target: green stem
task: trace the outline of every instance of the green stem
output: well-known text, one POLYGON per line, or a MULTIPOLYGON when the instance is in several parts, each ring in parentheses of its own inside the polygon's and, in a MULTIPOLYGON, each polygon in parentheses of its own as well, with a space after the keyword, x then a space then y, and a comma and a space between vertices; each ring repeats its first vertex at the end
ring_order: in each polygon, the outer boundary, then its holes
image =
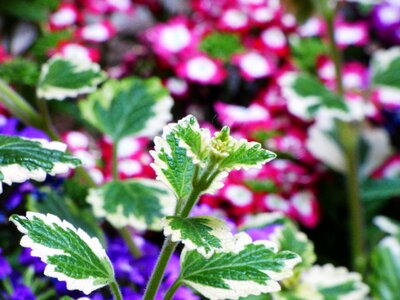
POLYGON ((137 247, 131 234, 129 231, 128 227, 124 227, 120 229, 119 228, 119 233, 126 243, 133 257, 138 258, 142 256, 142 253, 139 247, 137 247))
POLYGON ((118 170, 118 149, 119 141, 115 141, 113 142, 112 159, 112 171, 114 181, 119 179, 118 170))
POLYGON ((115 300, 123 300, 123 298, 118 284, 115 280, 114 282, 110 283, 110 285, 109 285, 115 300))
POLYGON ((12 284, 9 277, 7 277, 9 276, 5 277, 2 281, 3 286, 5 291, 6 291, 8 295, 12 295, 14 291, 12 284))
POLYGON ((174 295, 179 287, 180 287, 182 283, 178 278, 168 290, 164 297, 164 300, 171 300, 174 295))
POLYGON ((5 107, 9 110, 11 114, 15 116, 20 120, 26 125, 32 126, 40 128, 42 123, 40 116, 30 104, 10 87, 10 86, 0 79, 0 102, 3 103, 5 107))
POLYGON ((168 263, 177 245, 177 243, 171 241, 169 236, 164 242, 160 255, 158 258, 155 268, 153 270, 150 280, 147 285, 143 300, 153 300, 156 295, 163 276, 168 263))
POLYGON ((328 35, 330 52, 331 53, 331 57, 334 63, 335 68, 336 84, 337 92, 339 96, 343 97, 344 91, 342 79, 342 57, 336 42, 335 37, 334 20, 335 22, 335 10, 325 12, 325 17, 327 24, 328 35))
MULTIPOLYGON (((349 228, 350 226, 350 238, 352 258, 352 267, 358 272, 363 273, 366 261, 365 234, 364 210, 360 196, 360 186, 358 176, 359 164, 359 160, 358 156, 359 150, 358 146, 360 129, 358 124, 345 124, 341 123, 338 127, 340 141, 345 151, 347 170, 347 188, 348 208, 350 219, 349 228)), ((334 22, 336 13, 336 8, 329 10, 325 10, 324 15, 327 22, 329 43, 331 55, 335 68, 337 94, 343 99, 344 94, 344 90, 342 78, 342 57, 335 40, 334 22)))
POLYGON ((39 98, 37 98, 37 105, 40 112, 42 118, 42 122, 41 129, 45 131, 48 136, 53 140, 59 140, 59 136, 55 128, 52 123, 51 118, 47 104, 47 101, 43 99, 39 98))

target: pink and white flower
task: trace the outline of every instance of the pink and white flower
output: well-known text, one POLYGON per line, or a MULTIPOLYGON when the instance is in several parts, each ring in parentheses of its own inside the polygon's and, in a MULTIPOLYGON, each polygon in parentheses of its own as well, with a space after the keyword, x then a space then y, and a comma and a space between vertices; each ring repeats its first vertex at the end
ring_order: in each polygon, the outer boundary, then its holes
POLYGON ((357 62, 352 62, 346 64, 343 69, 343 83, 345 88, 348 89, 355 89, 359 90, 364 89, 367 87, 368 83, 368 68, 362 64, 357 62))
POLYGON ((368 26, 365 22, 360 22, 348 23, 341 21, 335 23, 335 39, 339 47, 344 48, 350 46, 364 46, 369 42, 368 26))
POLYGON ((398 89, 391 88, 385 87, 379 87, 374 90, 372 94, 372 98, 374 102, 379 107, 386 108, 384 109, 394 110, 400 108, 400 93, 398 89))
POLYGON ((59 53, 62 57, 67 58, 72 58, 80 60, 88 60, 94 62, 98 62, 100 58, 100 54, 98 50, 96 49, 85 46, 78 43, 70 43, 66 42, 68 43, 61 43, 57 49, 57 53, 59 53))
POLYGON ((226 72, 222 65, 223 64, 219 61, 202 54, 198 54, 191 57, 177 66, 177 74, 181 77, 202 84, 220 84, 224 80, 226 76, 226 72))
POLYGON ((221 102, 216 102, 215 109, 218 115, 220 122, 229 126, 245 125, 254 124, 264 124, 271 121, 269 112, 265 108, 260 105, 256 104, 252 104, 248 107, 242 107, 242 106, 226 104, 221 102))
POLYGON ((287 55, 289 50, 288 45, 287 39, 284 32, 278 27, 274 26, 266 29, 262 32, 260 37, 263 45, 264 45, 266 49, 278 55, 279 56, 283 56, 287 55))
POLYGON ((79 12, 77 8, 73 4, 69 3, 62 3, 55 12, 50 15, 49 22, 51 28, 54 29, 63 29, 72 25, 76 24, 79 18, 79 12))
POLYGON ((304 24, 299 27, 299 32, 300 36, 305 37, 322 36, 325 34, 326 30, 326 23, 320 18, 316 17, 312 17, 307 20, 304 24))
POLYGON ((164 84, 173 96, 181 97, 187 95, 189 89, 187 81, 184 80, 176 77, 171 77, 167 79, 166 79, 164 83, 164 84))
POLYGON ((236 55, 233 58, 233 63, 238 66, 242 75, 245 79, 250 81, 253 80, 266 77, 274 74, 277 65, 275 57, 273 57, 270 55, 264 55, 259 52, 255 51, 250 51, 245 53, 236 55))
POLYGON ((86 41, 98 43, 103 42, 105 42, 111 39, 116 33, 116 31, 114 27, 111 22, 110 22, 106 20, 104 21, 99 23, 95 23, 88 25, 85 26, 77 30, 76 34, 77 34, 78 38, 82 39, 86 41))
POLYGON ((243 31, 248 29, 250 25, 250 20, 246 12, 238 8, 229 8, 223 12, 218 23, 218 27, 225 30, 232 31, 243 31))
POLYGON ((302 190, 291 195, 290 200, 290 205, 294 212, 297 219, 307 227, 312 227, 316 226, 319 220, 319 214, 318 203, 315 195, 312 191, 308 190, 302 190))

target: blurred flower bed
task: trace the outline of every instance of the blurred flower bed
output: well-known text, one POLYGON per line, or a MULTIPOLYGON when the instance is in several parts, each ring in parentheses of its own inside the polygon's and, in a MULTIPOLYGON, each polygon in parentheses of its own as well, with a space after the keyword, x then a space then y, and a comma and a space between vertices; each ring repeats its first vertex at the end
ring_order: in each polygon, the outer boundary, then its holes
MULTIPOLYGON (((61 57, 98 63, 108 76, 117 80, 131 76, 143 78, 158 77, 174 99, 172 111, 175 121, 188 114, 196 116, 203 127, 215 132, 223 125, 230 126, 233 137, 260 142, 264 147, 278 154, 277 159, 257 170, 231 172, 215 195, 204 195, 193 215, 222 215, 235 230, 248 226, 250 216, 265 213, 281 213, 300 227, 314 243, 318 263, 351 266, 349 216, 346 190, 348 183, 345 147, 334 142, 332 111, 325 107, 335 107, 330 92, 341 88, 344 100, 351 113, 347 115, 334 115, 341 121, 358 124, 359 146, 357 179, 360 183, 359 193, 364 208, 366 249, 374 249, 383 235, 373 223, 374 217, 382 214, 399 220, 400 170, 400 74, 387 69, 400 69, 400 2, 395 0, 381 1, 377 4, 346 1, 340 2, 331 24, 318 13, 308 16, 300 15, 301 9, 311 13, 311 9, 291 1, 267 0, 88 0, 63 1, 52 0, 15 0, 0 4, 0 77, 28 100, 34 96, 42 65, 51 57, 61 57), (341 56, 341 75, 337 77, 337 62, 332 54, 332 28, 338 52, 341 56), (295 89, 294 79, 302 79, 302 89, 295 89), (324 97, 324 108, 315 98, 324 97)), ((3 187, 0 204, 0 299, 58 299, 66 295, 78 300, 83 294, 66 290, 65 284, 43 276, 44 264, 17 245, 19 241, 7 219, 12 213, 30 210, 63 214, 79 220, 108 245, 107 250, 126 299, 141 299, 158 254, 163 234, 150 231, 131 230, 144 255, 139 258, 132 258, 127 246, 109 223, 101 221, 102 229, 98 228, 90 207, 85 201, 87 190, 76 178, 50 177, 43 183, 26 182, 3 187)), ((49 101, 50 114, 56 128, 74 156, 78 157, 94 182, 100 185, 112 180, 112 163, 113 147, 110 137, 97 132, 79 111, 78 101, 49 101)), ((149 153, 153 146, 153 138, 143 137, 125 137, 120 141, 117 152, 119 178, 156 178, 150 165, 153 160, 149 153)), ((49 139, 48 133, 24 124, 9 111, 5 105, 0 110, 0 134, 49 139)), ((173 256, 157 299, 163 299, 163 292, 179 275, 179 258, 173 256)), ((364 277, 376 299, 387 299, 379 291, 380 276, 364 277)), ((199 295, 187 288, 180 288, 173 299, 200 299, 199 295)), ((250 234, 255 239, 268 238, 275 227, 269 225, 250 234)), ((109 292, 101 290, 91 294, 89 299, 109 299, 109 292)), ((364 299, 365 293, 347 299, 364 299)), ((309 295, 299 299, 320 299, 309 295)))

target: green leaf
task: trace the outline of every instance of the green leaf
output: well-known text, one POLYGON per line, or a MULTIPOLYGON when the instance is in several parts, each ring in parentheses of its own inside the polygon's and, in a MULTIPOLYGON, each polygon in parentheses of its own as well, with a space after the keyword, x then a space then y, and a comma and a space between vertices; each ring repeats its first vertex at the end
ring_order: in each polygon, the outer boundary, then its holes
POLYGON ((302 274, 301 280, 301 284, 307 286, 312 289, 316 289, 322 296, 322 299, 326 300, 347 299, 362 300, 367 297, 369 290, 368 286, 362 282, 361 275, 354 272, 349 272, 345 267, 335 267, 331 264, 327 264, 323 266, 315 265, 307 271, 302 274))
POLYGON ((294 223, 287 219, 286 220, 285 224, 274 233, 270 238, 271 241, 276 242, 279 246, 279 250, 286 250, 294 252, 298 254, 302 259, 301 263, 297 265, 295 269, 296 275, 300 275, 300 273, 307 269, 311 267, 316 260, 316 256, 314 250, 314 245, 307 237, 303 232, 300 232, 294 223))
POLYGON ((68 197, 57 193, 46 188, 40 189, 40 200, 29 197, 27 206, 29 211, 39 212, 43 214, 50 213, 57 215, 59 218, 68 222, 75 226, 76 228, 80 228, 86 232, 91 236, 98 238, 102 245, 106 245, 105 235, 99 226, 95 217, 94 216, 90 207, 80 207, 68 197))
POLYGON ((232 240, 231 249, 226 248, 223 252, 215 252, 210 258, 206 258, 196 251, 189 251, 185 248, 181 256, 181 273, 178 280, 194 289, 205 297, 211 299, 236 299, 247 296, 273 292, 280 290, 280 286, 277 281, 291 276, 291 270, 300 260, 299 256, 294 253, 286 251, 278 252, 274 244, 267 241, 257 241, 253 243, 248 235, 244 233, 240 233, 232 240))
POLYGON ((251 189, 252 191, 262 193, 274 193, 278 192, 278 188, 275 183, 271 180, 267 179, 247 179, 249 180, 245 180, 245 185, 251 189))
POLYGON ((133 179, 125 181, 116 181, 110 182, 99 188, 90 190, 87 200, 92 206, 94 212, 97 217, 105 217, 115 228, 122 228, 128 225, 138 230, 144 230, 148 229, 157 230, 161 230, 161 219, 166 216, 173 215, 176 204, 176 200, 173 194, 161 183, 154 180, 146 179, 133 179))
POLYGON ((219 164, 219 168, 221 171, 225 171, 254 168, 261 168, 262 165, 272 160, 276 157, 276 154, 272 152, 262 148, 261 144, 256 142, 249 142, 245 139, 237 140, 230 136, 228 127, 224 127, 221 131, 215 134, 212 141, 212 151, 219 156, 224 157, 219 164))
POLYGON ((44 140, 38 140, 21 138, 16 136, 10 136, 0 135, 0 181, 10 185, 14 182, 20 183, 32 178, 37 181, 43 181, 46 177, 46 173, 53 175, 66 173, 69 168, 74 168, 80 165, 80 160, 66 153, 66 145, 59 142, 48 142, 44 140))
POLYGON ((66 59, 56 55, 51 58, 47 63, 42 66, 37 92, 39 98, 62 100, 69 97, 75 97, 81 94, 93 92, 99 84, 103 82, 106 78, 106 74, 101 70, 99 65, 87 60, 66 59))
POLYGON ((209 257, 213 254, 215 250, 222 250, 226 241, 232 239, 230 229, 227 225, 226 222, 217 218, 208 216, 204 217, 199 217, 185 218, 172 216, 170 217, 166 217, 163 222, 164 234, 166 236, 171 236, 172 241, 176 242, 181 241, 185 246, 187 250, 196 250, 204 256, 209 257))
POLYGON ((292 72, 284 76, 281 81, 282 91, 285 98, 288 99, 288 106, 290 113, 304 120, 310 120, 315 117, 318 112, 323 108, 337 111, 340 113, 347 113, 348 108, 344 101, 340 97, 330 90, 316 77, 306 74, 299 74, 292 72))
POLYGON ((400 196, 400 178, 385 178, 383 179, 377 179, 365 181, 362 185, 361 189, 362 193, 361 196, 363 200, 367 203, 374 202, 380 202, 384 203, 394 197, 400 196))
POLYGON ((400 47, 393 47, 389 49, 377 51, 373 57, 371 66, 372 70, 372 84, 375 86, 380 86, 396 90, 400 89, 400 79, 398 75, 398 71, 400 67, 400 47))
POLYGON ((34 55, 39 57, 41 59, 45 60, 47 57, 50 50, 56 48, 58 44, 62 41, 72 40, 72 32, 68 30, 61 30, 59 31, 51 32, 47 32, 43 35, 39 37, 33 45, 31 51, 34 55))
POLYGON ((390 236, 384 238, 372 252, 371 257, 371 278, 370 278, 372 294, 375 299, 390 300, 397 299, 399 294, 400 270, 400 244, 398 238, 390 236))
POLYGON ((10 83, 17 84, 36 85, 37 81, 39 77, 39 70, 37 64, 29 60, 21 58, 14 58, 16 59, 6 61, 0 64, 0 78, 10 83))
POLYGON ((48 15, 51 9, 54 9, 57 4, 58 4, 58 0, 13 0, 12 2, 8 1, 0 1, 0 13, 6 15, 13 16, 24 20, 31 21, 47 21, 48 15))
POLYGON ((51 214, 44 215, 39 213, 27 212, 26 217, 23 216, 13 215, 10 219, 24 235, 21 240, 21 246, 32 249, 31 256, 38 257, 46 264, 44 275, 56 278, 61 281, 65 281, 69 290, 79 290, 87 294, 114 281, 114 272, 110 261, 97 238, 91 238, 83 231, 51 214))
POLYGON ((226 33, 214 32, 207 35, 201 42, 199 46, 199 50, 206 52, 210 56, 214 58, 221 59, 225 61, 229 61, 233 55, 238 53, 244 50, 244 48, 241 42, 240 36, 236 34, 230 33, 226 33))
POLYGON ((373 220, 374 224, 382 231, 393 236, 395 236, 400 237, 400 222, 394 220, 384 216, 376 216, 373 220))
POLYGON ((326 44, 318 38, 301 38, 297 36, 290 39, 290 43, 292 51, 293 58, 297 66, 302 70, 306 72, 315 73, 316 69, 317 59, 321 56, 328 53, 328 48, 326 44))
POLYGON ((118 141, 127 136, 147 136, 152 137, 162 129, 163 127, 171 118, 170 110, 173 104, 173 102, 167 91, 162 85, 159 79, 153 78, 144 80, 137 78, 128 78, 119 81, 115 80, 110 80, 99 90, 89 96, 87 100, 80 102, 80 109, 83 116, 88 122, 103 133, 109 135, 114 141, 118 141))
POLYGON ((189 195, 192 189, 192 182, 194 174, 194 165, 193 158, 187 154, 187 149, 181 146, 180 141, 177 137, 175 132, 164 129, 163 136, 161 137, 156 137, 154 141, 155 145, 155 150, 150 152, 155 162, 151 165, 157 175, 157 179, 166 184, 175 194, 178 199, 183 199, 189 195))

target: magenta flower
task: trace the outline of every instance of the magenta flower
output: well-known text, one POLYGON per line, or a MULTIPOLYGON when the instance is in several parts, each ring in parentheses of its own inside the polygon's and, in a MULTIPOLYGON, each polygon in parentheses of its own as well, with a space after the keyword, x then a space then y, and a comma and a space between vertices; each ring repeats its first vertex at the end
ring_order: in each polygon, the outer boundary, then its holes
POLYGON ((217 113, 219 119, 221 123, 230 126, 244 125, 259 124, 265 124, 271 122, 269 111, 262 106, 258 104, 252 104, 248 107, 244 107, 236 105, 225 104, 221 102, 217 102, 215 105, 215 109, 217 113))
POLYGON ((76 33, 77 37, 86 41, 98 43, 103 42, 105 42, 109 40, 116 34, 116 30, 110 21, 106 20, 104 21, 99 23, 95 23, 88 25, 82 27, 82 28, 78 29, 76 33))
POLYGON ((233 63, 238 66, 241 74, 245 79, 250 81, 256 79, 267 77, 272 75, 276 71, 277 63, 275 58, 270 55, 266 55, 256 51, 249 51, 242 54, 235 55, 233 58, 233 63))
POLYGON ((215 59, 212 59, 207 56, 203 54, 197 54, 178 65, 177 70, 177 74, 181 77, 202 84, 220 84, 224 80, 226 76, 226 72, 223 67, 221 62, 215 59))
POLYGON ((79 12, 75 5, 71 3, 61 3, 57 10, 53 13, 50 15, 49 22, 51 28, 54 29, 64 29, 75 24, 79 19, 79 12))
POLYGON ((250 20, 248 16, 244 11, 239 8, 230 8, 228 9, 223 11, 221 15, 218 23, 218 27, 221 29, 231 31, 240 32, 249 29, 250 25, 250 20))
POLYGON ((284 32, 279 27, 275 26, 268 28, 261 32, 260 38, 262 43, 266 50, 270 51, 276 54, 281 57, 283 57, 287 55, 289 50, 288 43, 287 39, 284 32))
POLYGON ((342 21, 337 21, 335 25, 335 38, 337 43, 339 47, 344 48, 350 46, 365 46, 369 41, 369 32, 367 24, 364 22, 357 22, 349 23, 342 21))
POLYGON ((72 42, 67 42, 65 43, 61 43, 58 47, 56 51, 58 53, 63 57, 68 58, 76 58, 82 60, 90 60, 88 61, 98 62, 100 58, 100 54, 98 50, 93 48, 88 47, 78 43, 72 42))

